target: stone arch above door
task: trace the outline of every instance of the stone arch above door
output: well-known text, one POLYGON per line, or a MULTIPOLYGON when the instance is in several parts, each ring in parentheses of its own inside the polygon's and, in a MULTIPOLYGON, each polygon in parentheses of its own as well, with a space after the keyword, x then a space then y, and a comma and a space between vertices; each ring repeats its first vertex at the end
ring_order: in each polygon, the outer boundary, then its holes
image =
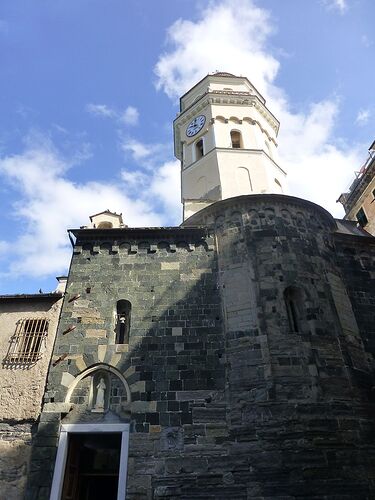
POLYGON ((130 403, 131 399, 131 395, 129 386, 123 374, 115 368, 109 365, 103 364, 98 364, 86 369, 75 378, 70 385, 65 398, 65 402, 85 405, 91 408, 92 411, 95 411, 97 396, 97 390, 95 389, 103 377, 105 389, 104 388, 104 396, 105 404, 103 410, 111 409, 116 411, 116 408, 120 408, 123 403, 130 403))

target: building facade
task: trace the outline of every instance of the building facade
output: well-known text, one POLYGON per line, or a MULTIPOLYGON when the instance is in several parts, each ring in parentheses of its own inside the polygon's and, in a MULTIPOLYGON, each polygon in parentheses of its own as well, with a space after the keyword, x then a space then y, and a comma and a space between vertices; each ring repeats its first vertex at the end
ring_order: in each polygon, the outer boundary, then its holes
POLYGON ((285 183, 273 150, 278 124, 249 80, 222 73, 208 76, 182 98, 181 113, 175 123, 176 154, 181 158, 184 222, 180 227, 150 228, 126 228, 120 215, 103 212, 92 217, 89 226, 69 231, 75 246, 37 432, 34 438, 27 494, 27 500, 166 499, 369 499, 375 496, 373 473, 374 439, 375 238, 347 221, 337 221, 322 208, 310 202, 280 193, 285 183), (233 183, 237 176, 250 181, 233 183))
POLYGON ((357 174, 355 179, 347 192, 341 194, 338 200, 343 206, 345 211, 345 219, 356 222, 361 227, 374 236, 375 236, 375 140, 369 148, 369 155, 365 163, 357 174))
POLYGON ((0 355, 2 361, 0 371, 0 498, 8 500, 17 500, 24 497, 29 460, 30 460, 32 436, 40 414, 42 398, 44 393, 48 367, 51 357, 59 317, 66 278, 59 278, 59 285, 56 292, 25 295, 0 295, 0 355))

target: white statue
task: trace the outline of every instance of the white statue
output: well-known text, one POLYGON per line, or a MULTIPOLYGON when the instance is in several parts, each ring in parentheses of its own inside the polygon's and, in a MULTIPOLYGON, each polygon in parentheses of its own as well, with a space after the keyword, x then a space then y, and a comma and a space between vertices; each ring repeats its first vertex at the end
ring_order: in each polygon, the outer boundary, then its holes
POLYGON ((104 409, 105 401, 105 393, 106 385, 104 379, 105 378, 101 378, 99 383, 96 388, 97 388, 96 402, 94 408, 97 410, 102 410, 104 409))

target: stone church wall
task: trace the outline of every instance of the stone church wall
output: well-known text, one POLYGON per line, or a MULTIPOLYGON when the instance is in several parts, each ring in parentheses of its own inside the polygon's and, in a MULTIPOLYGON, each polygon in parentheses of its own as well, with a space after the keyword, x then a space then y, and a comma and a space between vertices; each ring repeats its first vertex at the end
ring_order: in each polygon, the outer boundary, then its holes
POLYGON ((49 496, 60 423, 122 421, 131 423, 127 498, 151 498, 151 490, 155 498, 163 497, 170 488, 184 476, 188 490, 192 471, 207 470, 210 461, 208 476, 214 475, 218 444, 226 434, 223 351, 224 341, 220 299, 217 287, 218 282, 216 256, 212 240, 206 237, 205 229, 176 229, 166 230, 80 231, 75 247, 60 324, 45 395, 45 404, 34 445, 28 498, 41 500, 49 496), (79 374, 94 366, 111 366, 125 376, 130 392, 130 398, 116 391, 110 395, 109 410, 104 416, 90 411, 90 375, 82 379, 67 399, 67 393, 79 374), (130 341, 128 345, 115 344, 116 302, 123 299, 131 301, 130 341), (202 448, 206 450, 207 459, 201 457, 202 448))
POLYGON ((374 361, 375 359, 375 238, 371 237, 367 238, 363 237, 352 237, 345 235, 335 235, 335 243, 337 258, 337 262, 340 267, 345 288, 349 297, 356 320, 357 327, 365 346, 366 350, 370 355, 369 359, 374 371, 375 367, 374 361))
MULTIPOLYGON (((343 263, 334 235, 335 223, 330 215, 319 207, 308 202, 283 196, 262 195, 236 198, 212 206, 190 219, 187 223, 207 225, 215 233, 217 241, 218 263, 227 341, 226 352, 228 406, 227 416, 231 440, 230 453, 234 484, 241 493, 230 498, 315 498, 366 499, 375 495, 372 480, 372 458, 374 451, 372 373, 371 356, 366 351, 374 324, 374 280, 368 267, 358 274, 358 268, 350 262, 343 263), (284 293, 291 285, 300 292, 300 323, 298 333, 290 328, 284 293)), ((352 255, 360 255, 358 244, 349 238, 352 255)), ((218 471, 226 473, 227 460, 218 471)))
POLYGON ((347 237, 347 245, 341 245, 334 220, 324 209, 304 200, 278 195, 252 195, 223 201, 206 208, 184 223, 184 228, 155 229, 89 230, 76 231, 77 240, 38 432, 33 445, 33 460, 27 499, 43 499, 49 496, 60 423, 87 422, 131 422, 127 499, 291 499, 330 500, 369 499, 375 495, 373 479, 374 433, 373 376, 371 314, 364 305, 373 306, 372 268, 362 251, 368 252, 372 242, 347 237), (117 301, 126 299, 132 303, 129 345, 115 344, 115 311, 117 301), (108 367, 106 386, 111 386, 105 414, 93 412, 97 382, 108 367))

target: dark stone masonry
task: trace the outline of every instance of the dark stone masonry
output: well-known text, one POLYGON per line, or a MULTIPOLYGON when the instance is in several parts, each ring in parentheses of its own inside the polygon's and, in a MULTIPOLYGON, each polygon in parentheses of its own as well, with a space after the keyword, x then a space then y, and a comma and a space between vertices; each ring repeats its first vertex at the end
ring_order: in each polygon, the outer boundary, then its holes
POLYGON ((76 242, 38 429, 34 438, 27 500, 49 499, 61 424, 93 423, 103 425, 122 422, 130 424, 128 463, 127 499, 203 499, 342 500, 375 498, 374 383, 375 327, 375 239, 333 219, 324 209, 310 202, 287 196, 265 195, 241 196, 216 203, 197 213, 178 228, 73 229, 76 242), (129 343, 115 343, 122 319, 116 308, 119 301, 130 301, 129 343), (105 384, 104 411, 98 410, 100 381, 105 384))

